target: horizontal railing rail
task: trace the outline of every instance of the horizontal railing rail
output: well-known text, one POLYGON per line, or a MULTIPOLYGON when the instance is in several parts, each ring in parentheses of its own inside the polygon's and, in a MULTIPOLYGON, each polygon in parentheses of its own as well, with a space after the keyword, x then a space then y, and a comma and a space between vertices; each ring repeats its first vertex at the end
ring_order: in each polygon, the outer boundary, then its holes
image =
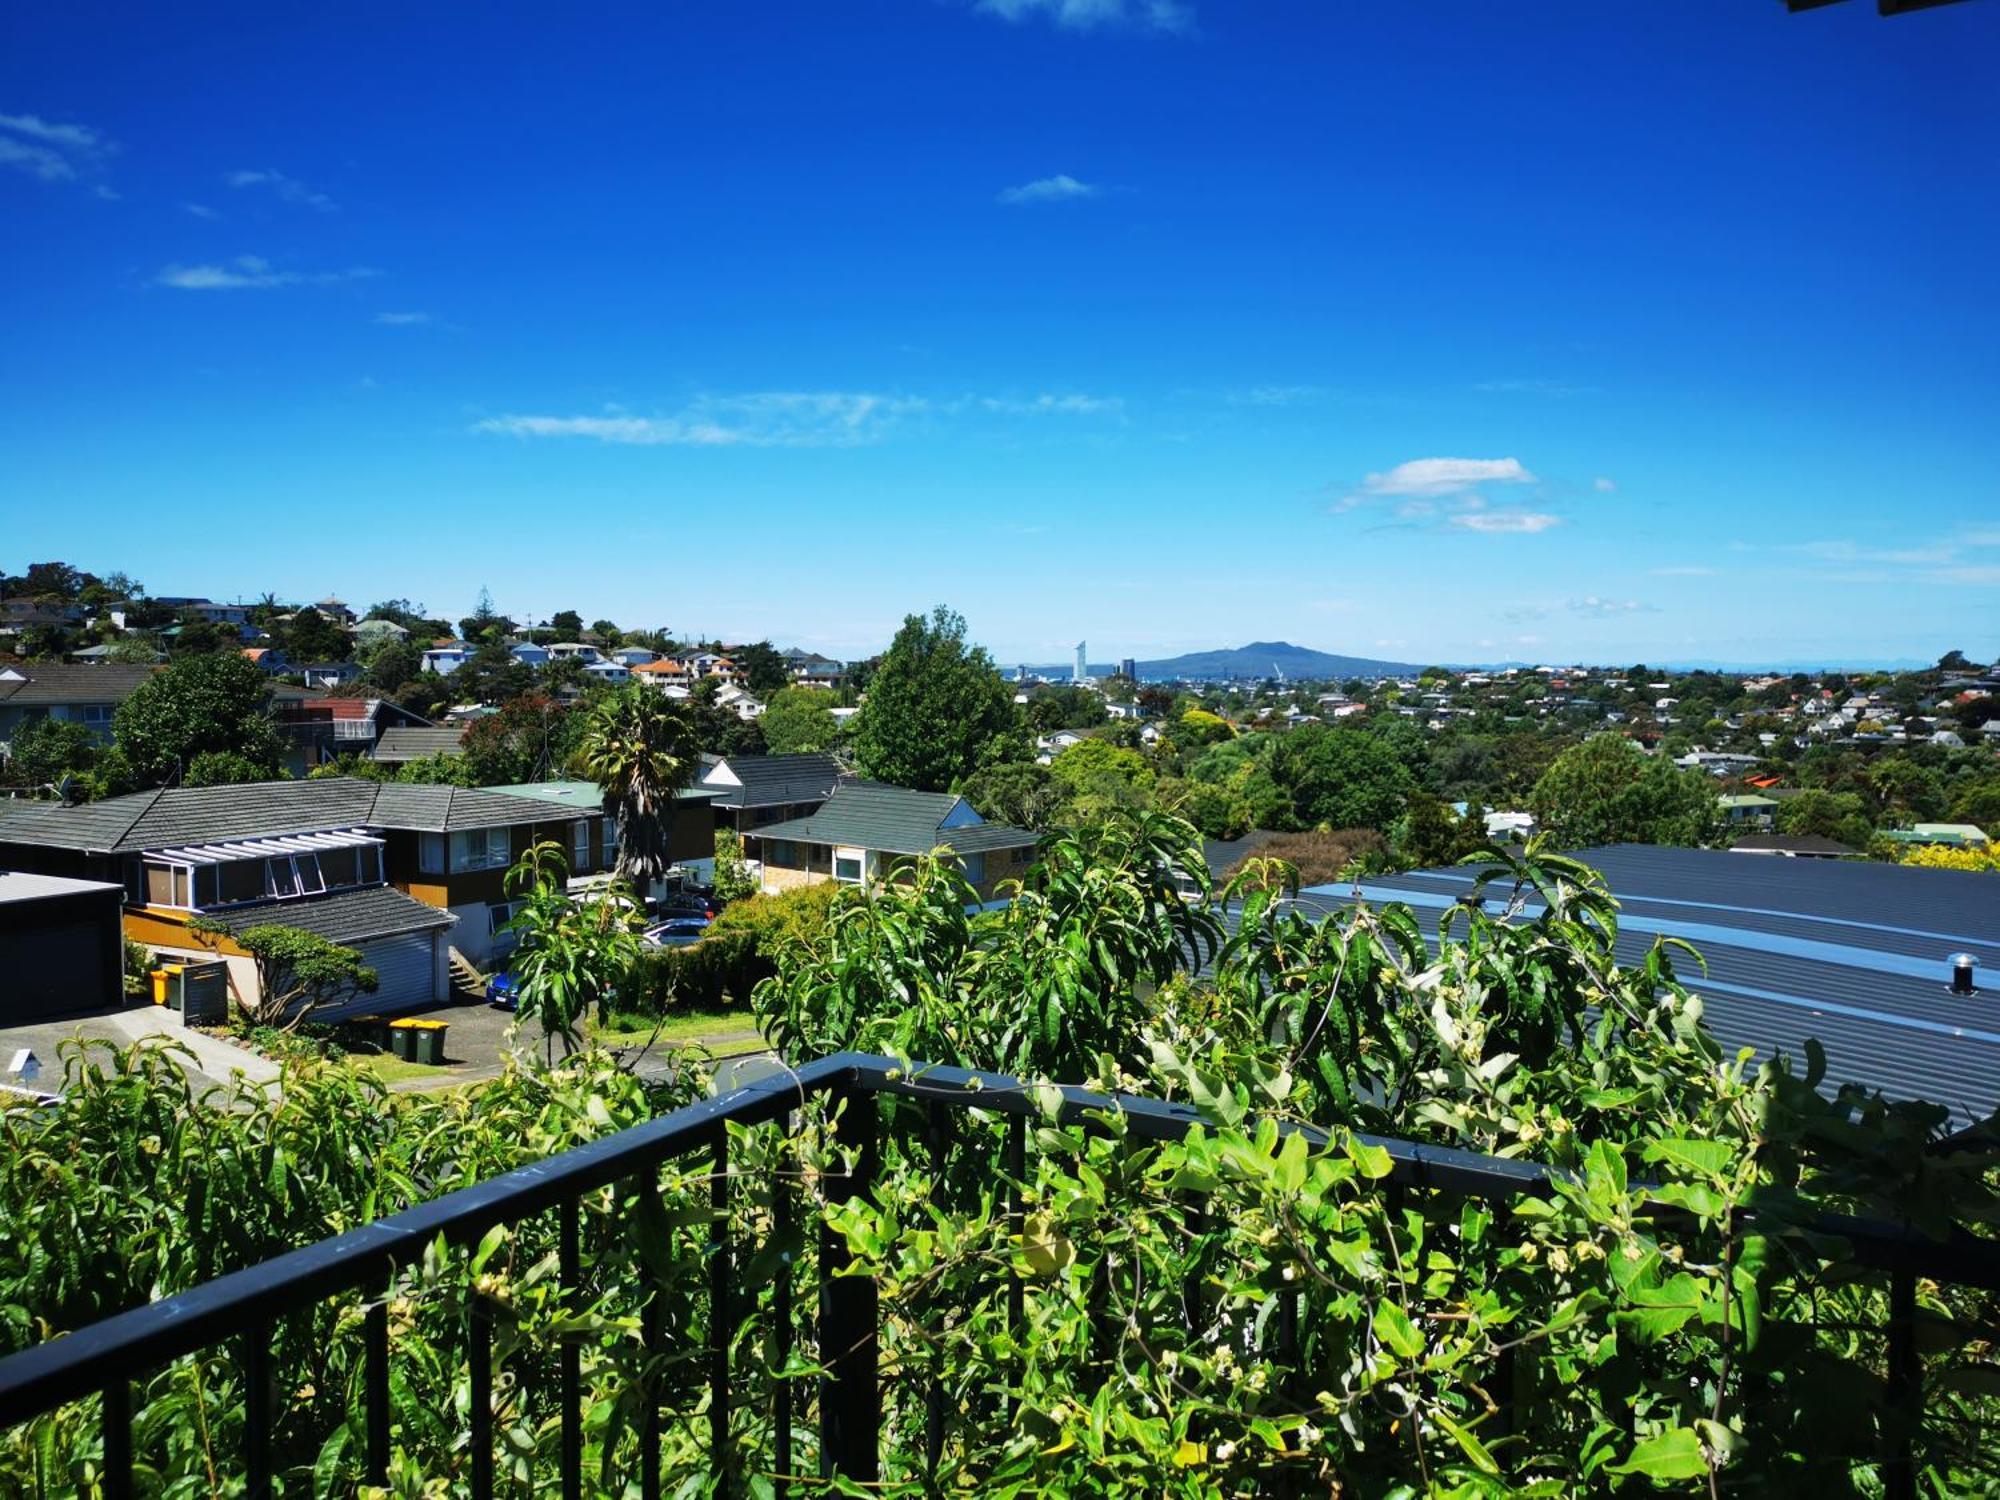
MULTIPOLYGON (((654 1174, 668 1163, 706 1151, 713 1156, 708 1272, 712 1311, 732 1302, 728 1127, 784 1122, 814 1096, 855 1101, 898 1096, 924 1104, 925 1132, 940 1160, 948 1138, 939 1110, 972 1109, 1007 1117, 1006 1176, 1024 1180, 1026 1122, 1042 1115, 1046 1089, 1006 1076, 845 1052, 778 1072, 661 1117, 241 1270, 0 1359, 0 1428, 20 1424, 72 1402, 101 1396, 106 1493, 132 1492, 131 1383, 147 1372, 236 1338, 246 1339, 246 1489, 254 1497, 271 1492, 270 1345, 279 1318, 344 1294, 376 1293, 365 1323, 365 1472, 370 1482, 383 1483, 390 1455, 388 1320, 379 1294, 438 1241, 469 1249, 491 1230, 553 1209, 561 1212, 560 1273, 565 1288, 579 1285, 579 1204, 590 1192, 654 1174)), ((1893 1222, 1826 1213, 1795 1227, 1844 1243, 1851 1263, 1889 1275, 1888 1374, 1892 1398, 1908 1404, 1884 1477, 1891 1498, 1914 1494, 1913 1435, 1922 1397, 1915 1338, 1917 1278, 2000 1292, 2000 1246, 1960 1231, 1942 1240, 1893 1222)), ((878 1307, 873 1281, 849 1274, 845 1241, 820 1228, 820 1471, 867 1484, 878 1476, 881 1405, 876 1359, 878 1307)), ((1552 1193, 1559 1173, 1540 1164, 1365 1134, 1357 1139, 1388 1152, 1392 1185, 1486 1200, 1552 1193)), ((1118 1115, 1118 1128, 1143 1140, 1181 1140, 1203 1117, 1187 1104, 1061 1085, 1060 1120, 1089 1127, 1118 1115)), ((470 1317, 472 1490, 482 1500, 493 1488, 490 1319, 474 1308, 470 1317)), ((830 1199, 865 1194, 880 1156, 880 1111, 849 1108, 836 1123, 836 1140, 856 1156, 853 1171, 825 1179, 830 1199)), ((707 1353, 711 1444, 720 1475, 729 1433, 731 1382, 728 1318, 712 1314, 707 1353)), ((563 1347, 561 1483, 565 1496, 581 1495, 582 1420, 577 1349, 563 1347)), ((784 1495, 791 1476, 792 1404, 790 1382, 776 1382, 774 1489, 784 1495)), ((642 1444, 642 1494, 660 1494, 657 1426, 648 1425, 642 1444)), ((784 1275, 774 1287, 777 1337, 789 1352, 791 1288, 784 1275)), ((774 1223, 789 1228, 794 1211, 788 1187, 778 1181, 772 1195, 774 1223)), ((934 1464, 942 1442, 944 1412, 932 1411, 926 1445, 934 1464)), ((1325 1144, 1333 1135, 1310 1125, 1282 1121, 1278 1129, 1325 1144)), ((1010 1276, 1009 1301, 1018 1319, 1024 1288, 1010 1276)), ((1010 1215, 1018 1226, 1021 1206, 1010 1190, 1010 1215)))

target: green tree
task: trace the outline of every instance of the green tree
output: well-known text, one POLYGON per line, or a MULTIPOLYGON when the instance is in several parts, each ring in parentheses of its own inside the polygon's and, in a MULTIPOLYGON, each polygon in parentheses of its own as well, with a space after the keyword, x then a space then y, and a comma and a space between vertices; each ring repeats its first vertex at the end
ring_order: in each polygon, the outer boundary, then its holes
POLYGON ((1543 830, 1559 846, 1574 847, 1627 842, 1692 846, 1711 841, 1716 828, 1715 783, 1702 772, 1677 768, 1664 755, 1648 756, 1636 743, 1616 734, 1599 734, 1560 754, 1535 786, 1529 801, 1543 830))
POLYGON ((68 777, 85 777, 96 764, 102 749, 88 728, 78 721, 45 717, 28 721, 15 731, 7 747, 7 776, 12 785, 35 788, 55 786, 68 777))
POLYGON ((984 648, 966 645, 964 618, 940 604, 929 617, 908 615, 869 684, 867 700, 856 721, 855 750, 862 771, 878 780, 919 790, 944 791, 983 765, 1006 759, 1019 740, 1011 695, 984 648))
POLYGON ((196 756, 208 752, 228 752, 257 767, 265 775, 276 774, 282 744, 267 711, 265 678, 256 666, 234 652, 182 659, 140 684, 116 711, 113 722, 116 741, 139 781, 152 785, 169 784, 181 776, 196 756))
POLYGON ((203 787, 254 783, 269 779, 272 773, 269 767, 232 750, 205 750, 189 759, 181 784, 190 787, 203 787))
POLYGON ((284 627, 281 639, 284 652, 294 665, 301 666, 317 663, 344 661, 351 653, 351 639, 341 627, 314 608, 300 608, 284 627))
POLYGON ((555 612, 548 621, 548 627, 558 642, 575 642, 583 635, 584 626, 579 612, 565 609, 555 612))
POLYGON ((791 679, 782 658, 770 641, 765 640, 741 646, 730 654, 744 674, 744 686, 763 697, 773 694, 784 688, 791 679))
POLYGON ((643 886, 663 877, 673 862, 668 849, 677 793, 692 782, 699 769, 700 742, 690 713, 646 683, 632 682, 592 703, 586 710, 575 760, 582 771, 602 788, 608 813, 615 818, 619 833, 618 874, 643 886))
POLYGON ((839 702, 837 695, 827 690, 801 687, 786 687, 772 696, 760 721, 769 754, 820 752, 832 749, 839 736, 839 725, 830 709, 839 702))
POLYGON ((734 903, 756 894, 758 887, 757 879, 748 869, 742 855, 741 841, 733 829, 717 829, 715 836, 713 889, 718 899, 726 903, 734 903))
POLYGON ((628 889, 619 884, 579 902, 567 892, 568 863, 562 848, 552 841, 536 842, 508 872, 506 889, 522 904, 507 928, 518 940, 508 966, 517 986, 517 1014, 540 1025, 549 1057, 559 1042, 565 1056, 581 1048, 583 1019, 594 1006, 601 1022, 618 985, 630 974, 641 951, 638 911, 628 889))
POLYGON ((1050 767, 1052 778, 1067 794, 1066 820, 1077 822, 1096 822, 1114 810, 1138 813, 1152 809, 1155 775, 1143 756, 1131 749, 1122 749, 1100 739, 1086 739, 1057 753, 1050 767))
POLYGON ((410 643, 392 638, 383 642, 370 656, 364 677, 368 684, 382 693, 394 693, 418 678, 421 670, 421 653, 410 643))
POLYGON ((1414 779, 1392 750, 1375 736, 1360 730, 1307 724, 1277 740, 1269 773, 1290 798, 1292 816, 1299 827, 1386 829, 1401 811, 1414 779))
POLYGON ((1228 840, 1241 837, 1250 828, 1251 814, 1248 800, 1239 788, 1173 778, 1159 780, 1156 789, 1156 801, 1160 810, 1189 822, 1207 838, 1228 840))
POLYGON ((1865 848, 1874 835, 1874 828, 1865 798, 1858 793, 1809 788, 1781 802, 1774 820, 1778 831, 1790 835, 1830 838, 1858 849, 1865 848))
MULTIPOLYGON (((363 962, 358 951, 301 929, 273 924, 253 927, 234 936, 234 944, 252 957, 258 976, 254 1000, 239 1000, 246 1025, 294 1030, 318 1009, 343 1003, 379 988, 377 971, 363 962)), ((197 936, 213 937, 221 929, 198 919, 192 926, 197 936)))
POLYGON ((1031 761, 1017 761, 981 768, 963 782, 961 793, 983 819, 1039 831, 1052 827, 1061 813, 1069 793, 1045 766, 1031 761))

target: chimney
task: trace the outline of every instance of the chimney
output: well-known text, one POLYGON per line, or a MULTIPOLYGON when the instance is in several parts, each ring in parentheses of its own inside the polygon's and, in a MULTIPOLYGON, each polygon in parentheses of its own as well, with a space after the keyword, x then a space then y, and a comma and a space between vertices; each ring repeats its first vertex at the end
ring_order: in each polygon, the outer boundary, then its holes
POLYGON ((1971 996, 1977 993, 1974 976, 1977 961, 1973 955, 1960 952, 1950 958, 1951 968, 1950 992, 1958 996, 1971 996))

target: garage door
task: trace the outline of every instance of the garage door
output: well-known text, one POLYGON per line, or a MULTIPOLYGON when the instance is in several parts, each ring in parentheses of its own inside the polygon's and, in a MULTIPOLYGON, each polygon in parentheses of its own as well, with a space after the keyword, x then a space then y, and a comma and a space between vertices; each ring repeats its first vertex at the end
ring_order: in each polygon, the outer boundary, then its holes
POLYGON ((364 961, 378 972, 379 988, 369 1003, 385 1011, 428 1004, 437 1000, 433 962, 434 934, 427 932, 384 939, 356 946, 364 961))
POLYGON ((99 922, 66 921, 27 931, 0 933, 0 975, 7 976, 0 990, 0 1025, 23 1024, 118 1003, 122 996, 106 980, 105 927, 99 922))

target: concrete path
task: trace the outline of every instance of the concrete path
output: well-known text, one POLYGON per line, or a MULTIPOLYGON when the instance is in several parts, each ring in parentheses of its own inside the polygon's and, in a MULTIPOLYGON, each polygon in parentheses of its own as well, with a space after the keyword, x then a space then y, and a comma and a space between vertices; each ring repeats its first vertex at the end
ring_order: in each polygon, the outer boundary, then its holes
POLYGON ((161 1006, 144 1006, 108 1014, 103 1019, 133 1042, 155 1036, 167 1037, 194 1053, 199 1073, 218 1083, 225 1083, 237 1072, 253 1083, 276 1082, 281 1076, 281 1067, 269 1059, 182 1025, 176 1012, 161 1006))

